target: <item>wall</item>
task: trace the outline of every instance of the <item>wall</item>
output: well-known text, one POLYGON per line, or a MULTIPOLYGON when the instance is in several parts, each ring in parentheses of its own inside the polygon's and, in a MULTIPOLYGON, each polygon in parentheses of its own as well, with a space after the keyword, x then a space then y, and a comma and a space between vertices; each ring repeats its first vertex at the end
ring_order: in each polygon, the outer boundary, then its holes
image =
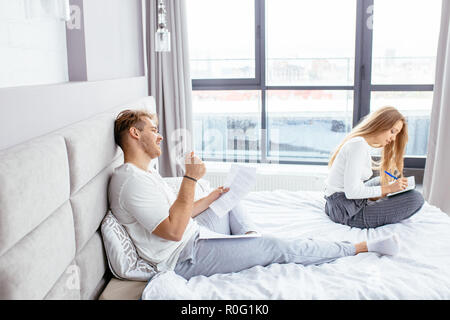
POLYGON ((27 18, 25 13, 24 0, 0 0, 0 88, 5 87, 12 87, 20 85, 32 85, 48 83, 58 83, 68 81, 66 44, 65 22, 55 19, 50 19, 27 18))
MULTIPOLYGON (((101 0, 81 0, 83 7, 83 17, 90 20, 94 16, 96 21, 87 22, 80 28, 78 36, 79 46, 68 51, 69 63, 72 70, 86 70, 79 74, 86 77, 85 81, 74 81, 56 84, 0 88, 0 150, 53 131, 138 98, 148 95, 143 46, 145 34, 141 0, 130 0, 112 1, 108 4, 101 0), (113 28, 109 29, 103 26, 119 20, 129 21, 130 26, 122 30, 122 37, 129 39, 120 42, 121 50, 117 49, 117 30, 113 28), (116 58, 103 64, 98 61, 108 52, 116 58), (108 14, 102 15, 98 13, 105 7, 112 7, 108 14), (103 38, 103 42, 96 43, 89 40, 83 41, 92 37, 96 39, 103 38), (84 54, 86 59, 77 59, 84 54)), ((76 45, 67 30, 67 44, 76 45)))
POLYGON ((85 33, 86 55, 88 70, 87 76, 89 81, 120 78, 145 75, 143 53, 142 30, 141 1, 131 0, 86 0, 83 3, 85 13, 84 18, 84 28, 89 31, 85 33))
POLYGON ((93 115, 147 95, 147 81, 145 77, 132 78, 93 82, 72 82, 63 84, 9 88, 0 89, 0 150, 30 139, 50 132, 81 120, 88 118, 93 115))

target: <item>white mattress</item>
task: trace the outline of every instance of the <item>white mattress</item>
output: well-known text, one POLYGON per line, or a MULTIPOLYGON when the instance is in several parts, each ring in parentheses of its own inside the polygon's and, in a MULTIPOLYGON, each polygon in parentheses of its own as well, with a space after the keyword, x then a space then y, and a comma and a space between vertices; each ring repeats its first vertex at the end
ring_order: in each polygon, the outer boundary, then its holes
POLYGON ((209 277, 195 276, 188 281, 171 271, 159 274, 150 281, 143 292, 142 299, 154 300, 161 299, 450 299, 450 217, 437 208, 426 203, 421 210, 412 217, 399 223, 372 229, 360 229, 334 223, 327 217, 323 210, 325 202, 321 192, 292 192, 279 190, 274 192, 253 192, 243 201, 262 233, 276 234, 281 237, 292 239, 300 237, 358 242, 396 233, 401 241, 401 252, 395 256, 384 256, 374 253, 366 253, 338 259, 328 264, 305 266, 294 264, 273 264, 266 267, 258 266, 236 273, 214 275, 209 277))

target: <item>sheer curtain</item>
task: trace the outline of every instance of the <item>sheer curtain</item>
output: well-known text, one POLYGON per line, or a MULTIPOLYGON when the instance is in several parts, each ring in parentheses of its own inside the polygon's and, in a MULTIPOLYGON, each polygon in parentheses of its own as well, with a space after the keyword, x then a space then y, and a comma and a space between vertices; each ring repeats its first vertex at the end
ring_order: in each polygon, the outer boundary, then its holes
POLYGON ((192 136, 192 108, 191 95, 192 87, 190 75, 189 62, 185 0, 165 0, 167 15, 167 26, 171 34, 171 52, 155 52, 155 34, 157 27, 157 12, 158 0, 146 0, 147 44, 149 95, 154 96, 156 101, 160 132, 164 138, 161 145, 163 154, 159 159, 160 173, 163 177, 181 176, 183 172, 181 166, 177 165, 177 160, 184 152, 191 151, 193 143, 192 136))
POLYGON ((436 65, 436 73, 434 89, 433 103, 431 115, 430 130, 426 165, 424 175, 423 191, 424 197, 429 203, 438 207, 443 211, 450 215, 450 35, 449 31, 450 17, 450 0, 443 0, 440 32, 436 65))

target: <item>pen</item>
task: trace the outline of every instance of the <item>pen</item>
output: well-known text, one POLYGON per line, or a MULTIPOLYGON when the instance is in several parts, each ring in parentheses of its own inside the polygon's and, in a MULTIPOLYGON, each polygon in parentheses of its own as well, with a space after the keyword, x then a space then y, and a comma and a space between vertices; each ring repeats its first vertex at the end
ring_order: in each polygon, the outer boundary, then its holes
POLYGON ((386 171, 384 171, 385 173, 396 180, 399 179, 390 173, 386 171))

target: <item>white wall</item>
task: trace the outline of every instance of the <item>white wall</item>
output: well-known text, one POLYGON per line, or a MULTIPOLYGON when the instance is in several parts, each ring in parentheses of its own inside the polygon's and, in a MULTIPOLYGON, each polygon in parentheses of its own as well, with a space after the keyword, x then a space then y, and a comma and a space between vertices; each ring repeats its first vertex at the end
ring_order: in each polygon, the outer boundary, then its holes
MULTIPOLYGON (((72 4, 87 5, 82 12, 91 18, 95 17, 96 21, 91 20, 79 30, 69 32, 79 32, 83 35, 78 38, 71 33, 67 38, 72 46, 82 43, 81 47, 73 48, 69 53, 69 62, 72 61, 72 68, 86 68, 87 79, 54 84, 23 86, 0 88, 0 150, 7 148, 53 131, 107 110, 148 95, 148 83, 144 66, 145 60, 143 38, 144 34, 145 16, 141 10, 141 0, 124 0, 107 2, 103 0, 70 0, 72 4), (117 45, 117 29, 108 29, 108 24, 113 24, 123 20, 127 25, 121 32, 127 38, 117 45), (94 40, 101 38, 106 41, 96 45, 92 43, 84 48, 84 34, 94 40), (86 58, 94 56, 90 63, 83 63, 84 59, 74 59, 82 54, 86 54, 86 58), (107 14, 102 15, 102 9, 111 6, 107 14), (107 59, 109 63, 102 63, 101 58, 107 59), (107 55, 116 56, 109 61, 107 55), (129 57, 121 61, 120 57, 129 57), (109 30, 111 34, 104 34, 109 30), (69 41, 75 39, 74 44, 69 41)), ((10 12, 4 13, 4 2, 20 2, 24 0, 1 0, 0 14, 9 16, 10 12)), ((48 73, 46 69, 43 74, 48 73)))
POLYGON ((25 15, 24 0, 0 0, 0 88, 27 85, 58 83, 68 81, 68 74, 66 40, 65 22, 50 18, 40 19, 27 19, 25 15))
POLYGON ((83 3, 85 36, 87 72, 87 80, 92 81, 122 78, 136 76, 142 76, 146 73, 144 69, 142 20, 141 9, 141 0, 85 0, 83 3))
POLYGON ((71 82, 62 84, 6 88, 0 89, 0 150, 10 147, 38 136, 43 135, 76 122, 90 117, 101 112, 114 108, 142 97, 147 96, 147 77, 137 77, 104 81, 84 82, 71 82))

